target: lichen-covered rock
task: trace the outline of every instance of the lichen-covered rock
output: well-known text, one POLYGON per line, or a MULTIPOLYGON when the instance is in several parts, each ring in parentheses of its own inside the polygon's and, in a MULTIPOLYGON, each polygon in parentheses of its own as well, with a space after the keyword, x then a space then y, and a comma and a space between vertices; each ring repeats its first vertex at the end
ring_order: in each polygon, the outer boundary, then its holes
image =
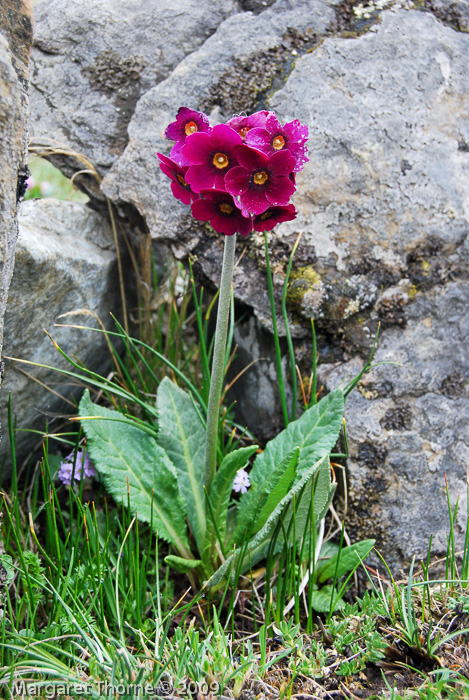
MULTIPOLYGON (((110 227, 107 221, 83 204, 46 199, 27 201, 21 205, 19 219, 19 233, 14 274, 11 282, 5 319, 5 335, 4 352, 7 356, 69 370, 71 366, 57 351, 43 330, 46 329, 65 352, 75 356, 87 367, 96 371, 106 371, 110 364, 109 351, 103 334, 54 326, 58 323, 99 327, 96 318, 91 315, 82 315, 59 319, 60 314, 85 309, 98 316, 107 328, 113 327, 110 317, 110 311, 120 316, 120 298, 118 289, 116 259, 110 227)), ((2 392, 1 422, 5 426, 8 394, 11 390, 13 411, 16 416, 18 428, 43 430, 48 419, 51 432, 60 422, 56 416, 74 414, 73 404, 67 404, 60 396, 69 401, 74 396, 78 398, 83 388, 57 372, 5 360, 5 374, 2 392), (24 374, 22 369, 42 382, 42 386, 24 374), (55 394, 46 390, 44 385, 51 388, 55 394)), ((18 454, 24 457, 27 449, 38 440, 37 436, 19 432, 17 436, 18 454)), ((6 440, 3 453, 8 452, 6 440)))
POLYGON ((252 112, 275 82, 283 84, 285 75, 299 51, 313 46, 326 31, 335 16, 331 4, 320 0, 304 0, 292 3, 287 0, 279 0, 260 15, 245 13, 229 17, 202 46, 184 59, 166 80, 147 92, 139 102, 129 126, 129 145, 105 179, 103 189, 112 199, 133 202, 145 217, 153 237, 173 240, 182 250, 188 241, 181 242, 181 226, 185 229, 194 248, 199 237, 186 208, 172 198, 166 179, 155 165, 154 155, 156 151, 169 152, 170 144, 163 139, 164 126, 171 121, 182 103, 211 114, 213 121, 224 121, 240 111, 252 112))
MULTIPOLYGON (((446 483, 450 491, 453 508, 459 496, 457 528, 460 537, 467 524, 467 486, 466 467, 469 456, 469 392, 467 348, 469 329, 469 286, 467 279, 447 283, 421 294, 406 310, 408 321, 405 328, 393 328, 383 332, 375 358, 375 362, 392 363, 377 367, 364 377, 359 386, 348 398, 346 412, 348 434, 350 438, 350 457, 347 461, 350 491, 347 523, 354 539, 370 532, 370 519, 383 551, 389 552, 390 561, 396 565, 413 554, 422 558, 426 556, 430 534, 434 537, 434 551, 445 552, 449 528, 446 483)), ((340 365, 322 367, 321 376, 331 387, 362 369, 363 361, 356 359, 340 365)))
POLYGON ((198 0, 150 0, 146 2, 122 0, 81 0, 75 3, 68 0, 43 1, 36 6, 36 26, 34 46, 31 58, 31 131, 34 138, 45 137, 87 156, 101 174, 105 172, 125 148, 128 139, 127 127, 139 98, 150 88, 166 78, 182 59, 200 46, 227 16, 239 9, 236 0, 215 0, 205 3, 198 0))
POLYGON ((450 26, 458 31, 462 31, 469 32, 469 4, 468 0, 424 0, 424 7, 435 15, 441 21, 450 26))
POLYGON ((32 25, 31 6, 28 0, 2 0, 0 11, 0 358, 2 354, 3 334, 3 318, 9 286, 13 270, 16 240, 18 235, 17 214, 17 203, 22 194, 22 190, 27 171, 26 158, 27 88, 28 60, 32 39, 32 25))
MULTIPOLYGON (((261 108, 275 109, 281 120, 299 119, 310 126, 310 161, 297 179, 298 218, 269 236, 275 285, 279 294, 293 241, 301 233, 287 300, 301 365, 308 357, 309 316, 314 315, 319 338, 322 380, 329 389, 361 367, 370 350, 379 320, 381 327, 378 359, 403 363, 401 367, 379 367, 350 395, 346 411, 349 424, 349 523, 355 537, 378 536, 378 542, 392 566, 412 557, 432 533, 441 552, 447 527, 440 474, 448 472, 452 496, 463 494, 469 439, 461 423, 468 418, 467 391, 469 369, 464 345, 468 330, 464 307, 467 292, 469 171, 469 76, 466 65, 469 48, 465 0, 446 3, 429 0, 407 10, 408 2, 363 3, 340 0, 279 0, 263 11, 259 3, 251 4, 256 13, 245 12, 247 1, 226 12, 210 38, 200 37, 157 78, 139 90, 133 115, 119 123, 117 95, 104 96, 91 85, 84 58, 78 60, 80 76, 64 92, 72 107, 69 116, 59 96, 35 111, 38 133, 53 135, 73 146, 83 148, 105 175, 101 189, 118 205, 135 206, 155 239, 167 242, 180 260, 192 254, 196 271, 203 283, 219 284, 223 240, 191 217, 187 208, 173 198, 167 180, 157 167, 156 152, 170 153, 162 134, 181 104, 206 111, 214 122, 261 108)), ((245 362, 254 359, 253 350, 270 355, 264 333, 271 328, 262 235, 253 234, 238 246, 247 248, 234 275, 235 298, 251 309, 258 321, 236 331, 245 362)), ((238 402, 244 411, 275 427, 278 418, 275 393, 269 391, 274 366, 271 357, 244 376, 251 396, 238 402), (258 411, 252 386, 260 386, 258 411)), ((55 58, 37 54, 36 90, 49 94, 50 68, 55 58)), ((104 30, 94 56, 109 48, 104 30)), ((67 80, 65 73, 55 82, 54 97, 67 80)), ((77 36, 87 23, 76 14, 77 36)), ((125 57, 140 55, 132 49, 125 57)))

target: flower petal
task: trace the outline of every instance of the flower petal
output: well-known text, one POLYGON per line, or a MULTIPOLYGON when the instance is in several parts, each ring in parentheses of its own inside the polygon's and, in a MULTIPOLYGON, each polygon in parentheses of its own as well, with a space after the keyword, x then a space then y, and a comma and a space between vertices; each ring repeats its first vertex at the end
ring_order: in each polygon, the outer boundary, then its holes
POLYGON ((188 169, 185 178, 186 182, 190 185, 194 192, 200 192, 201 189, 213 187, 215 175, 211 169, 205 164, 199 165, 191 165, 188 169))
MULTIPOLYGON (((290 179, 284 175, 279 175, 271 179, 265 190, 265 196, 270 205, 287 205, 290 197, 296 189, 290 179)), ((259 212, 253 212, 254 213, 261 213, 259 212)))
POLYGON ((214 216, 215 212, 215 208, 214 204, 211 200, 205 199, 200 199, 192 203, 191 208, 193 216, 198 220, 203 221, 208 221, 214 216))
POLYGON ((187 136, 186 142, 182 149, 181 153, 188 164, 193 165, 200 165, 206 162, 213 150, 212 142, 210 137, 207 133, 201 132, 199 133, 195 133, 188 137, 187 136))
POLYGON ((173 181, 171 184, 171 189, 174 197, 179 200, 185 205, 189 205, 192 199, 191 194, 188 189, 184 188, 179 182, 173 181))
POLYGON ((240 196, 241 203, 245 209, 254 215, 262 214, 270 205, 263 190, 251 190, 253 189, 247 191, 240 196))
POLYGON ((242 144, 242 140, 238 133, 231 127, 225 124, 221 124, 213 127, 211 134, 211 139, 214 149, 222 152, 231 151, 237 146, 242 144))
POLYGON ((284 175, 288 176, 293 172, 296 164, 296 160, 292 155, 289 150, 282 150, 273 154, 269 159, 269 167, 274 171, 276 175, 284 175))
POLYGON ((254 170, 266 168, 269 160, 266 155, 260 151, 243 144, 236 149, 236 155, 241 166, 252 172, 254 170))
POLYGON ((227 173, 224 179, 225 188, 232 196, 238 196, 246 191, 249 186, 249 172, 243 167, 236 166, 227 173))

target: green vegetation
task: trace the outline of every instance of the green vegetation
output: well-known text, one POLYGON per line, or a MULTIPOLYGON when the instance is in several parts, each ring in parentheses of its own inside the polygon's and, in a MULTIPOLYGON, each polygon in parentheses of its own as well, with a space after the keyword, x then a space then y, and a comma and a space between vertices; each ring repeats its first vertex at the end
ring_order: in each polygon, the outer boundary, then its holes
POLYGON ((35 157, 30 160, 29 165, 31 175, 28 184, 28 188, 25 194, 24 200, 43 198, 52 198, 77 202, 88 202, 88 197, 73 186, 70 180, 66 178, 63 174, 48 161, 45 158, 35 157))
MULTIPOLYGON (((374 540, 348 544, 346 528, 331 505, 334 488, 328 459, 347 459, 347 436, 342 432, 345 453, 332 453, 342 426, 343 401, 362 376, 318 401, 314 350, 310 385, 295 387, 302 400, 301 417, 294 416, 299 406, 287 403, 281 366, 277 366, 285 431, 261 449, 250 431, 238 425, 225 389, 220 414, 218 442, 220 467, 208 496, 197 488, 203 469, 194 446, 205 420, 212 351, 210 325, 216 302, 197 286, 193 274, 178 266, 158 280, 148 245, 140 266, 138 332, 133 339, 120 324, 108 335, 115 376, 102 378, 70 359, 70 375, 80 377, 87 385, 76 420, 52 434, 46 428, 43 449, 20 474, 15 459, 14 401, 10 406, 9 449, 13 475, 3 484, 1 529, 0 692, 4 697, 137 697, 324 698, 465 699, 469 694, 469 529, 463 553, 455 551, 454 526, 457 509, 448 505, 448 552, 444 562, 432 563, 431 540, 425 562, 413 562, 405 579, 397 580, 384 561, 379 571, 365 562, 374 540), (78 473, 68 487, 57 476, 64 456, 73 451, 75 466, 80 450, 87 449, 99 471, 93 479, 78 473), (244 495, 231 490, 235 473, 246 466, 252 486, 244 495), (197 476, 187 482, 191 500, 183 502, 176 481, 188 476, 188 464, 197 476), (173 442, 176 431, 188 447, 184 460, 178 457, 173 442)), ((294 347, 289 344, 289 382, 297 385, 294 347)), ((233 313, 229 325, 225 370, 232 364, 233 313)), ((286 309, 287 272, 281 309, 286 309)), ((371 356, 363 372, 373 368, 371 356)))

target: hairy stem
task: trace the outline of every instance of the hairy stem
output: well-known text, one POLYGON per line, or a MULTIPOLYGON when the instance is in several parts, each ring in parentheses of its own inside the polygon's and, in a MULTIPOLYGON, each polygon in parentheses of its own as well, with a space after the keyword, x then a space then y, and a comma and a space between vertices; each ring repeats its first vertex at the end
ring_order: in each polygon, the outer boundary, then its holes
POLYGON ((207 415, 206 440, 205 483, 208 493, 216 471, 216 465, 218 441, 218 429, 220 402, 223 384, 225 365, 225 356, 227 332, 229 318, 231 290, 235 253, 236 234, 229 236, 225 236, 225 243, 219 295, 211 378, 207 415))

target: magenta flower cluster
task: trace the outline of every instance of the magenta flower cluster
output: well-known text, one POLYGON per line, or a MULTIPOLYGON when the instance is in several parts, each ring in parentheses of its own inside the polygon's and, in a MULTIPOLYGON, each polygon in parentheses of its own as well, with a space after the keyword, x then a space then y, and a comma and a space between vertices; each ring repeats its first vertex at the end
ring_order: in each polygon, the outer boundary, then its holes
POLYGON ((166 128, 165 137, 175 142, 169 157, 158 154, 161 171, 170 178, 173 195, 191 208, 193 216, 198 220, 210 222, 215 231, 229 236, 237 232, 246 237, 253 230, 261 232, 273 229, 276 224, 296 218, 296 210, 289 200, 295 189, 295 174, 303 168, 308 159, 307 152, 308 127, 295 120, 282 125, 272 111, 260 111, 248 116, 235 116, 226 123, 211 127, 206 114, 181 106, 174 121, 166 128))

